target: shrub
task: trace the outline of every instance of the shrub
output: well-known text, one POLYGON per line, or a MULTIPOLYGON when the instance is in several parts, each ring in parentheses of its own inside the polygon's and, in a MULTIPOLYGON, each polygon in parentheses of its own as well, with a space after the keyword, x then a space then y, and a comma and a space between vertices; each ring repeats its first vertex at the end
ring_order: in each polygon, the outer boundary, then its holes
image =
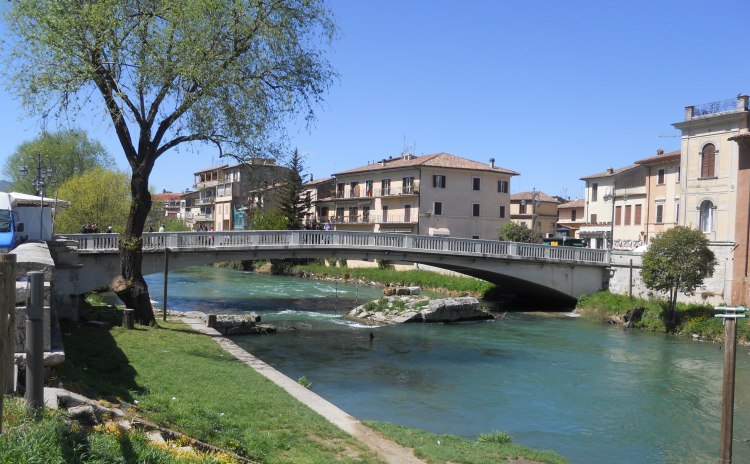
POLYGON ((498 431, 493 431, 489 433, 480 434, 477 441, 481 443, 506 444, 511 443, 512 439, 510 435, 506 432, 498 431))

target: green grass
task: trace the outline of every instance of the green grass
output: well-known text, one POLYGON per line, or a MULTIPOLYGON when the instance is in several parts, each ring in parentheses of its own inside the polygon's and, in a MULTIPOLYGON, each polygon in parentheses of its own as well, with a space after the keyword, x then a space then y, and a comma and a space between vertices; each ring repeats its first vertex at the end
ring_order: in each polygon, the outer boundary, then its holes
POLYGON ((142 327, 129 331, 118 328, 107 330, 85 327, 65 336, 66 360, 55 372, 53 382, 62 381, 66 387, 114 402, 136 403, 139 414, 164 426, 178 430, 190 436, 248 457, 269 463, 329 463, 380 462, 371 451, 260 375, 224 352, 211 338, 189 332, 184 325, 176 323, 161 323, 161 327, 142 327))
POLYGON ((26 409, 24 399, 9 397, 5 397, 4 419, 4 432, 0 437, 0 464, 38 463, 43 464, 72 464, 137 463, 168 464, 191 463, 220 464, 228 462, 225 456, 212 455, 192 456, 176 453, 174 449, 158 446, 150 443, 144 433, 139 431, 124 432, 115 428, 109 429, 98 427, 91 429, 84 429, 76 423, 68 421, 65 412, 45 410, 37 421, 26 409))
POLYGON ((427 290, 439 291, 457 295, 467 295, 479 297, 483 297, 496 286, 485 281, 468 277, 451 276, 423 270, 416 270, 398 271, 393 269, 328 267, 320 264, 296 265, 293 270, 293 274, 300 274, 305 271, 319 277, 325 277, 344 278, 346 274, 352 279, 402 286, 419 286, 427 290))
POLYGON ((414 448, 416 456, 425 460, 430 463, 485 464, 495 464, 521 458, 545 463, 560 464, 570 462, 553 452, 549 451, 534 451, 508 441, 511 437, 503 432, 494 432, 481 436, 476 442, 452 435, 437 434, 381 422, 367 422, 367 425, 375 429, 404 446, 414 448))
MULTIPOLYGON (((627 310, 637 307, 646 307, 642 320, 634 327, 651 331, 676 334, 688 336, 697 334, 705 339, 717 341, 723 340, 724 332, 722 320, 715 317, 716 312, 711 305, 704 305, 677 303, 677 325, 669 328, 664 322, 664 304, 663 300, 653 299, 648 300, 637 298, 631 300, 628 296, 615 294, 604 291, 581 298, 577 305, 576 310, 584 318, 595 321, 602 322, 613 316, 623 316, 627 310)), ((740 319, 738 325, 738 340, 743 343, 750 343, 750 327, 748 323, 740 319)))

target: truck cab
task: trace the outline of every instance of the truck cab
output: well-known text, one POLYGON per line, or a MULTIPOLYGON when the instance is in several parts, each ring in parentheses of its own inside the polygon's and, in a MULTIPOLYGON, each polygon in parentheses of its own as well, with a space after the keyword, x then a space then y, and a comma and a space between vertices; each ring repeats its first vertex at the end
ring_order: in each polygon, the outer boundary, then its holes
POLYGON ((20 222, 13 199, 8 193, 0 192, 0 253, 8 253, 19 244, 27 238, 27 234, 24 233, 24 224, 20 222))

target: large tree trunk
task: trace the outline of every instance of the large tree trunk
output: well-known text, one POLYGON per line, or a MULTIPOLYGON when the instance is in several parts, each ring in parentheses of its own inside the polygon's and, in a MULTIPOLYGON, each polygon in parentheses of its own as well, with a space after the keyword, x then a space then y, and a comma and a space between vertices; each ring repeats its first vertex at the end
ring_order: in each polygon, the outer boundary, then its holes
POLYGON ((142 236, 147 216, 151 208, 152 203, 150 193, 148 189, 148 180, 153 163, 142 163, 132 168, 131 189, 132 200, 130 213, 125 230, 121 237, 120 244, 121 274, 113 285, 113 289, 128 308, 134 309, 134 317, 136 322, 146 325, 151 325, 155 323, 154 311, 151 303, 147 285, 142 274, 143 245, 142 236))

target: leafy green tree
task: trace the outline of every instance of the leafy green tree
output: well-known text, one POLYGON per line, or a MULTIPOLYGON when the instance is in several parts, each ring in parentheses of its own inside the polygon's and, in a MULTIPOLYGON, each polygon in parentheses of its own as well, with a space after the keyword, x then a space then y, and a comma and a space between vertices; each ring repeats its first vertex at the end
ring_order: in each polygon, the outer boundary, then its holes
POLYGON ((142 274, 142 234, 152 202, 147 183, 158 158, 175 148, 194 142, 216 145, 220 155, 228 152, 238 158, 278 153, 287 119, 305 110, 308 122, 335 75, 321 51, 335 35, 335 26, 324 0, 278 0, 271 2, 240 0, 123 1, 119 0, 14 0, 7 8, 8 33, 16 36, 7 42, 12 48, 8 65, 11 85, 32 112, 42 115, 52 114, 91 117, 81 111, 95 106, 109 119, 131 170, 131 207, 121 242, 121 275, 113 287, 126 305, 135 309, 135 319, 141 323, 155 323, 147 286, 142 274))
POLYGON ((178 232, 191 231, 191 228, 183 221, 178 219, 170 218, 163 221, 163 223, 166 232, 178 232))
POLYGON ((128 212, 130 208, 130 195, 129 180, 126 173, 107 170, 97 167, 72 178, 60 185, 58 194, 59 198, 70 202, 70 206, 66 209, 62 209, 56 216, 54 225, 56 233, 79 233, 83 225, 90 224, 97 224, 100 232, 105 232, 108 226, 112 226, 114 231, 118 232, 124 229, 128 212))
POLYGON ((251 228, 254 230, 286 230, 288 222, 285 213, 278 209, 268 210, 256 209, 251 214, 250 220, 251 222, 251 228))
POLYGON ((714 254, 709 248, 709 241, 701 231, 682 226, 677 226, 659 234, 652 240, 648 249, 643 258, 641 277, 647 288, 668 294, 668 303, 665 321, 673 326, 676 322, 676 302, 679 291, 690 295, 703 283, 704 279, 713 275, 716 259, 714 254))
POLYGON ((36 190, 32 183, 40 157, 43 167, 52 167, 52 173, 46 178, 44 190, 48 196, 53 196, 60 185, 72 178, 96 167, 112 166, 115 162, 99 142, 89 139, 86 133, 80 130, 64 131, 49 133, 44 133, 35 139, 23 143, 9 156, 4 165, 3 173, 12 183, 12 190, 26 193, 35 194, 36 190), (29 172, 26 176, 22 175, 21 170, 24 166, 29 172))
POLYGON ((308 196, 303 195, 303 174, 304 168, 302 160, 296 148, 287 166, 290 170, 286 173, 284 182, 279 189, 279 209, 286 217, 287 223, 284 229, 293 230, 303 229, 305 216, 311 206, 311 200, 308 196))
POLYGON ((513 222, 508 222, 500 228, 499 240, 504 241, 532 243, 537 242, 537 238, 533 231, 527 227, 525 223, 518 224, 513 222))

